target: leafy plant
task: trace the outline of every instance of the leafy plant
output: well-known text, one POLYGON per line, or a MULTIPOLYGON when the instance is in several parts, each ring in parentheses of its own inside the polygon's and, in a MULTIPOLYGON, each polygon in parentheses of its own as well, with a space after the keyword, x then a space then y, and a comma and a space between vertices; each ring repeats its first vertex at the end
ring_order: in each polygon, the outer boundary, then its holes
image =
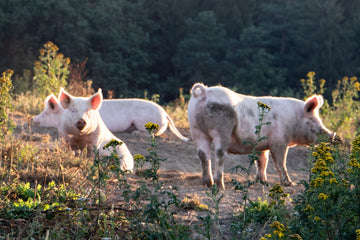
POLYGON ((137 173, 142 178, 138 181, 139 187, 131 194, 130 199, 134 202, 134 206, 137 211, 134 215, 130 216, 128 219, 132 224, 133 231, 132 232, 133 236, 138 238, 161 239, 190 239, 187 234, 188 228, 176 222, 174 216, 176 213, 173 207, 180 207, 180 202, 174 193, 163 188, 163 183, 159 181, 159 176, 158 171, 160 167, 160 163, 166 159, 160 159, 156 151, 155 132, 159 129, 159 124, 154 124, 149 122, 145 126, 150 136, 150 146, 148 149, 148 155, 144 156, 140 155, 136 155, 135 159, 137 168, 137 173), (149 188, 147 180, 151 180, 152 188, 149 188), (147 169, 145 166, 146 162, 150 165, 147 169))
POLYGON ((44 44, 44 48, 39 50, 40 53, 39 60, 34 63, 34 76, 35 90, 39 96, 43 99, 47 96, 52 93, 58 92, 61 87, 65 87, 67 84, 67 78, 70 72, 69 69, 70 59, 65 57, 62 53, 58 53, 59 49, 55 44, 50 41, 44 44))
POLYGON ((6 135, 11 133, 13 129, 13 125, 11 121, 8 116, 9 112, 12 108, 11 99, 12 101, 12 93, 13 87, 11 78, 13 74, 13 70, 5 70, 7 71, 3 72, 1 77, 0 78, 0 137, 2 141, 6 135))
POLYGON ((345 158, 339 154, 339 150, 331 148, 328 144, 322 143, 316 147, 313 156, 316 161, 311 169, 310 178, 310 182, 302 181, 300 182, 306 189, 295 199, 295 210, 297 214, 293 220, 292 229, 297 232, 306 239, 354 239, 360 217, 360 213, 358 204, 359 196, 359 188, 357 184, 359 183, 359 147, 360 141, 358 136, 353 142, 353 149, 351 155, 345 158))
MULTIPOLYGON (((348 78, 343 76, 342 80, 339 80, 335 90, 331 91, 331 99, 330 103, 325 100, 324 105, 320 110, 322 119, 324 119, 324 124, 330 129, 338 134, 348 148, 352 140, 360 129, 356 120, 360 117, 360 104, 357 100, 359 96, 360 84, 355 77, 348 78)), ((314 94, 324 94, 326 89, 325 86, 326 81, 323 79, 319 79, 318 88, 315 79, 315 72, 309 72, 307 75, 309 79, 301 79, 301 83, 306 98, 314 94)))

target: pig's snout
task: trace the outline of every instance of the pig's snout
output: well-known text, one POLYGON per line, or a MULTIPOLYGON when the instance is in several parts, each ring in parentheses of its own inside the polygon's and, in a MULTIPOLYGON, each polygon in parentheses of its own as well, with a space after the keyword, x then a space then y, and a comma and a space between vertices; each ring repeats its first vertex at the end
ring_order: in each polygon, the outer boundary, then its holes
POLYGON ((86 121, 83 119, 79 119, 81 120, 78 120, 76 124, 76 128, 80 131, 82 131, 86 125, 86 121))

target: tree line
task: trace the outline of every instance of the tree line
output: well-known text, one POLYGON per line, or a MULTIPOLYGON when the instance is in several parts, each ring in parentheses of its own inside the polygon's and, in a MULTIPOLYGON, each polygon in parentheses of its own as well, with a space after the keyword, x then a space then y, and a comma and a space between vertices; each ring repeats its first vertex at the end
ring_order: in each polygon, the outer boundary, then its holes
POLYGON ((48 41, 55 43, 63 54, 70 59, 71 63, 82 62, 86 59, 87 77, 92 79, 95 88, 100 87, 105 91, 114 90, 115 97, 142 97, 145 91, 151 94, 159 93, 162 101, 169 101, 177 97, 180 87, 187 93, 194 82, 202 82, 209 85, 221 84, 244 94, 302 96, 300 79, 306 77, 307 72, 313 71, 321 78, 326 79, 328 89, 334 88, 339 80, 344 76, 355 76, 359 73, 360 29, 360 2, 356 0, 343 1, 339 0, 220 0, 105 0, 2 0, 0 4, 0 68, 5 69, 13 69, 16 75, 15 88, 28 78, 32 82, 34 63, 39 55, 39 49, 48 41))

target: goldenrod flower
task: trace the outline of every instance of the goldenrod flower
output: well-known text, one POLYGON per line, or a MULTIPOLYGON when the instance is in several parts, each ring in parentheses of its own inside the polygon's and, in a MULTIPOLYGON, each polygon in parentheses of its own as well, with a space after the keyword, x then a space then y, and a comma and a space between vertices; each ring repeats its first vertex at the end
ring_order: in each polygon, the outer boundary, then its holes
POLYGON ((153 122, 149 122, 145 124, 145 128, 148 130, 158 130, 159 128, 159 124, 151 123, 153 122))
POLYGON ((306 212, 308 212, 309 210, 309 212, 314 210, 314 209, 309 203, 304 210, 306 212))
POLYGON ((320 217, 316 216, 314 218, 315 221, 320 221, 322 219, 320 217))
POLYGON ((353 87, 358 91, 360 91, 360 83, 358 82, 354 82, 353 87))
POLYGON ((322 199, 325 200, 329 197, 325 194, 323 193, 321 193, 318 195, 318 199, 322 199))
POLYGON ((355 231, 356 235, 356 240, 360 240, 360 229, 359 229, 355 231))
POLYGON ((307 77, 312 78, 315 74, 315 72, 311 71, 309 73, 308 71, 307 77))
POLYGON ((349 163, 346 165, 348 165, 354 168, 360 168, 360 165, 358 161, 354 158, 350 159, 349 163))
POLYGON ((140 154, 136 154, 135 153, 134 158, 135 161, 143 160, 146 158, 142 155, 140 154))
POLYGON ((337 178, 332 178, 329 180, 331 184, 336 184, 339 182, 335 179, 337 178))
POLYGON ((258 101, 257 103, 258 107, 263 109, 270 110, 271 110, 271 107, 264 103, 258 101))

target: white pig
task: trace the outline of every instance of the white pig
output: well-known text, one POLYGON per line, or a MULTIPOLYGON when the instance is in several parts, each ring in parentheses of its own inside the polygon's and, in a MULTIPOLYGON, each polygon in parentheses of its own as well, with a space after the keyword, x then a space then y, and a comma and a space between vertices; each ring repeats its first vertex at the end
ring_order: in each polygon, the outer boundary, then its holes
MULTIPOLYGON (((135 130, 146 131, 145 124, 149 122, 159 124, 159 129, 155 135, 158 136, 165 132, 168 126, 173 133, 180 139, 186 142, 190 140, 186 137, 185 137, 179 132, 171 118, 161 106, 153 102, 140 99, 113 99, 109 100, 104 100, 99 111, 102 118, 105 124, 111 132, 129 132, 135 130)), ((45 127, 57 127, 63 110, 55 96, 52 94, 45 99, 45 109, 38 115, 33 118, 33 122, 45 127)))
POLYGON ((99 152, 99 156, 108 156, 113 150, 111 146, 108 150, 102 148, 113 139, 123 144, 116 146, 116 151, 121 161, 120 166, 123 170, 133 170, 133 158, 125 143, 124 143, 112 134, 103 121, 98 111, 103 101, 102 92, 100 88, 97 93, 88 98, 82 97, 73 97, 62 88, 61 89, 59 95, 59 101, 63 109, 58 126, 58 130, 60 135, 69 141, 70 145, 73 147, 83 148, 88 147, 92 148, 94 146, 99 152))
POLYGON ((210 187, 214 182, 224 189, 223 170, 224 156, 227 152, 237 154, 247 154, 251 153, 253 146, 245 142, 256 142, 255 126, 259 125, 258 101, 272 107, 264 122, 271 122, 271 124, 262 126, 261 135, 268 137, 256 146, 256 150, 261 152, 257 164, 257 179, 267 181, 266 172, 269 150, 272 156, 275 166, 280 176, 280 181, 282 185, 288 186, 292 184, 287 172, 286 163, 288 148, 300 144, 315 143, 318 134, 325 133, 332 139, 336 136, 324 126, 319 116, 319 109, 323 103, 323 96, 315 95, 303 101, 292 98, 268 97, 256 97, 239 94, 227 88, 219 86, 209 87, 197 82, 191 89, 191 96, 188 108, 188 116, 192 138, 197 148, 197 152, 202 164, 203 172, 203 183, 210 187), (211 168, 211 153, 210 146, 212 142, 214 144, 215 152, 215 169, 213 180, 211 168))

